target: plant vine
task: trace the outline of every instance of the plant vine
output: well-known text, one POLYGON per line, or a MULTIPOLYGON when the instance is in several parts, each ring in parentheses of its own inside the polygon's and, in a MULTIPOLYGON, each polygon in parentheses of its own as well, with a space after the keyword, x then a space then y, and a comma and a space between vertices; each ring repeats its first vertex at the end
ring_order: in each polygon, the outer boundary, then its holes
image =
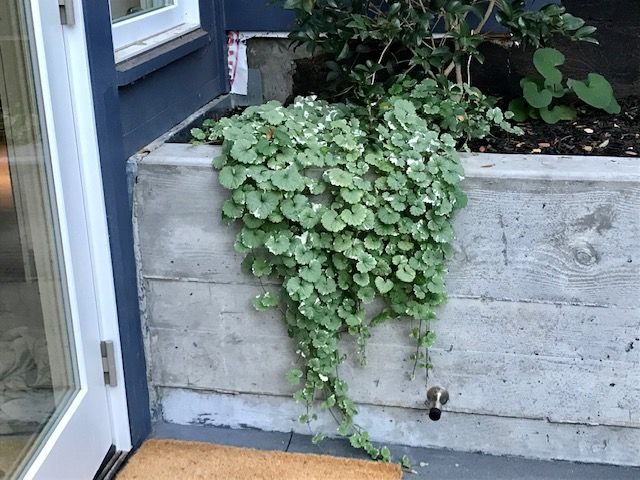
MULTIPOLYGON (((299 386, 293 397, 308 408, 299 420, 310 423, 317 418, 314 408, 318 405, 330 411, 338 423, 337 432, 349 438, 352 446, 364 449, 372 458, 390 461, 390 449, 376 446, 356 421, 357 408, 338 369, 345 358, 338 345, 343 336, 354 337, 360 362, 366 364, 366 342, 373 327, 391 319, 413 319, 418 326, 410 332, 417 346, 413 370, 426 361, 422 352, 435 341, 428 323, 436 317, 435 309, 446 300, 444 280, 454 237, 452 215, 467 202, 460 185, 464 173, 456 150, 467 138, 482 137, 494 127, 515 131, 501 110, 474 88, 431 79, 420 82, 404 77, 394 84, 380 101, 365 109, 353 105, 331 104, 313 97, 299 98, 286 107, 274 102, 248 108, 239 115, 205 123, 203 128, 191 131, 197 142, 222 142, 223 154, 214 160, 220 184, 231 192, 222 209, 223 219, 242 225, 233 248, 244 256, 243 267, 259 279, 278 278, 282 287, 266 286, 253 302, 257 311, 280 307, 303 366, 287 373, 288 381, 299 386), (382 299, 382 307, 370 313, 376 298, 382 299)), ((322 440, 321 432, 313 440, 322 440)))

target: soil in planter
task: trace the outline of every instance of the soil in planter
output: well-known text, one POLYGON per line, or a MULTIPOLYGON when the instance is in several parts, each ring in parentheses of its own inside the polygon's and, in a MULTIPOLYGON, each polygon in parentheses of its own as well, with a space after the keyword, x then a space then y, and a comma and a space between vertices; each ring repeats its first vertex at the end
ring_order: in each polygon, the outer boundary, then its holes
POLYGON ((601 156, 640 157, 640 97, 635 96, 620 99, 621 114, 611 115, 601 111, 592 109, 580 111, 577 121, 562 122, 552 125, 533 120, 518 125, 524 130, 524 135, 520 136, 509 134, 505 132, 498 132, 493 136, 470 142, 471 151, 493 153, 529 153, 567 155, 596 155, 601 156))
MULTIPOLYGON (((532 120, 519 125, 524 131, 524 135, 520 136, 499 132, 487 138, 470 142, 471 151, 493 153, 529 153, 564 155, 583 155, 640 157, 640 96, 633 96, 620 99, 621 113, 617 115, 611 115, 601 111, 579 106, 579 118, 573 122, 560 122, 552 126, 541 121, 532 120)), ((330 95, 326 88, 326 74, 325 59, 320 57, 296 59, 296 65, 292 100, 295 96, 315 94, 325 98, 330 95)))
POLYGON ((242 113, 247 107, 245 106, 237 106, 229 109, 218 109, 216 108, 205 113, 199 116, 183 128, 177 132, 167 140, 167 143, 189 143, 192 141, 191 128, 201 128, 205 119, 209 119, 218 120, 225 117, 230 117, 234 115, 242 113))

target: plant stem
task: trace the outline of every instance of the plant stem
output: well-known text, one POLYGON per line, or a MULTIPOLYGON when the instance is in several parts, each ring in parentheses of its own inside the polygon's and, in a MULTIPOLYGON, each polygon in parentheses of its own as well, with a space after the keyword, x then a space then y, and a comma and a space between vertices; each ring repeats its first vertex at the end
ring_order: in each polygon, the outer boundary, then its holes
MULTIPOLYGON (((490 18, 493 11, 495 7, 497 0, 490 0, 484 15, 482 19, 476 29, 472 30, 472 35, 476 35, 476 32, 480 33, 482 29, 486 24, 490 18)), ((447 67, 444 71, 444 75, 448 77, 452 72, 455 67, 456 71, 456 79, 457 83, 462 84, 462 74, 458 75, 458 69, 461 66, 456 64, 454 59, 447 67)), ((456 51, 458 50, 458 46, 456 44, 456 51)))
POLYGON ((420 318, 418 330, 418 335, 416 339, 416 351, 415 356, 414 363, 411 376, 411 380, 415 379, 416 372, 419 359, 420 343, 422 335, 423 320, 421 319, 420 318))
POLYGON ((497 0, 490 0, 487 9, 483 18, 478 26, 472 32, 474 35, 477 31, 479 33, 486 24, 490 18, 495 6, 497 0))
MULTIPOLYGON (((389 49, 393 42, 392 38, 387 44, 383 50, 379 58, 377 63, 379 64, 383 61, 384 57, 389 49)), ((374 85, 376 77, 377 72, 378 71, 374 72, 372 76, 371 85, 374 85)))

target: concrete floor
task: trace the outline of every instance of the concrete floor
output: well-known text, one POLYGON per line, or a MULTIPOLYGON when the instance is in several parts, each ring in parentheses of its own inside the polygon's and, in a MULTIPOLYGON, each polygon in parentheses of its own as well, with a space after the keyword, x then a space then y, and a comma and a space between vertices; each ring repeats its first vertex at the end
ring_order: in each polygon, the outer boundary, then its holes
MULTIPOLYGON (((410 458, 414 472, 404 474, 405 480, 434 480, 438 479, 457 480, 606 480, 640 480, 640 468, 624 467, 556 461, 542 461, 511 457, 502 457, 437 449, 389 446, 397 459, 405 455, 410 458)), ((319 445, 312 445, 311 437, 292 433, 267 432, 249 429, 236 430, 218 427, 159 423, 154 426, 152 437, 207 442, 266 450, 275 450, 293 452, 323 454, 356 458, 366 458, 360 451, 356 451, 350 447, 347 441, 334 439, 327 439, 319 445)))

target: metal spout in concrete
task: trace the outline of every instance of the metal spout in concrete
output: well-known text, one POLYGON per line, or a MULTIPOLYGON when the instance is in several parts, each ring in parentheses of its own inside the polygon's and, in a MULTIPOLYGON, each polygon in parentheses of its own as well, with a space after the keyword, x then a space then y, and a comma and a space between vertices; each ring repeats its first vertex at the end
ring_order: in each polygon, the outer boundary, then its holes
POLYGON ((429 389, 427 393, 427 400, 425 403, 429 409, 429 418, 434 421, 438 421, 441 417, 442 413, 442 406, 448 402, 449 396, 448 391, 441 387, 437 386, 429 389))

